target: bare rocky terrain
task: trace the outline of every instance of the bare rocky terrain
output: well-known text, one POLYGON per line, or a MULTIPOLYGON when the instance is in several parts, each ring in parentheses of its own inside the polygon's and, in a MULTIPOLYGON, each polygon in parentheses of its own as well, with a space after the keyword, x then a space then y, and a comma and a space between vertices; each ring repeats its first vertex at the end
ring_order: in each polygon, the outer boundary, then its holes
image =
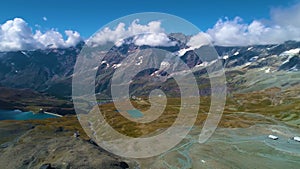
POLYGON ((72 135, 77 128, 73 123, 77 124, 75 118, 71 117, 65 119, 61 119, 54 123, 50 122, 52 119, 44 121, 27 121, 23 122, 1 121, 0 124, 0 132, 1 136, 0 142, 1 146, 0 151, 0 159, 1 169, 82 169, 95 169, 99 168, 108 169, 117 169, 136 168, 137 164, 133 161, 126 160, 111 154, 99 147, 85 136, 82 131, 82 135, 76 138, 72 135), (69 120, 65 126, 61 122, 65 120, 69 120))

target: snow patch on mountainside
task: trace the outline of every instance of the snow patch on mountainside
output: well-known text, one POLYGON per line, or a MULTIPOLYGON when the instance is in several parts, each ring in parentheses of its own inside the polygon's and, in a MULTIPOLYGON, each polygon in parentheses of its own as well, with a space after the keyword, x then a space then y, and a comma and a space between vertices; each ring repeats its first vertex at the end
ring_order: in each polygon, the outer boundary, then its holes
POLYGON ((115 69, 121 66, 121 64, 115 64, 111 66, 114 68, 115 69))
POLYGON ((223 59, 225 59, 225 60, 229 58, 229 55, 225 55, 224 54, 223 59))
POLYGON ((300 48, 294 48, 296 49, 291 49, 280 54, 282 56, 287 56, 299 54, 300 50, 300 48))
POLYGON ((249 51, 254 48, 252 47, 250 47, 246 50, 249 51))
POLYGON ((138 58, 138 62, 137 60, 136 65, 141 65, 143 62, 143 56, 139 56, 138 58))
POLYGON ((281 65, 288 63, 293 56, 297 54, 299 54, 300 50, 300 48, 294 48, 296 49, 292 49, 284 52, 279 55, 281 56, 285 57, 283 56, 288 56, 282 63, 281 65))

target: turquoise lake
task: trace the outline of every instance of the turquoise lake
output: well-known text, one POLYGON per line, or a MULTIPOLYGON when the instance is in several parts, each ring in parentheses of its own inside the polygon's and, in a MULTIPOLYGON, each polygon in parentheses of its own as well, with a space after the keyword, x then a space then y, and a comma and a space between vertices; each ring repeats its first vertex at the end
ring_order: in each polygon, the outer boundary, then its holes
POLYGON ((47 114, 41 113, 36 114, 32 112, 23 112, 19 110, 0 110, 0 120, 24 120, 39 119, 56 118, 58 117, 56 116, 51 115, 47 114))
POLYGON ((136 118, 140 118, 144 116, 142 112, 138 110, 134 109, 132 110, 127 110, 127 112, 131 117, 136 118))

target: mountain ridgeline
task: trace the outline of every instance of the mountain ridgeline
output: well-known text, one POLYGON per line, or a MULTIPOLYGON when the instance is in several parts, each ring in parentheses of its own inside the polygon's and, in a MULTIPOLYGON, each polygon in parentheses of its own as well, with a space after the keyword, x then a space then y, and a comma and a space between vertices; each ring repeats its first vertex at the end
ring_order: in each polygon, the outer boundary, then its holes
MULTIPOLYGON (((70 100, 71 96, 72 76, 76 59, 84 45, 83 42, 74 47, 59 49, 51 49, 28 51, 22 51, 0 52, 0 87, 5 87, 21 89, 30 89, 34 91, 58 98, 70 100)), ((300 69, 300 59, 299 55, 300 47, 300 42, 288 41, 282 44, 266 45, 259 45, 235 47, 214 46, 219 56, 217 60, 222 62, 222 64, 226 71, 227 83, 229 91, 241 90, 246 91, 250 90, 247 81, 247 73, 253 73, 258 74, 257 78, 261 78, 260 82, 270 75, 275 76, 280 72, 290 72, 297 73, 300 69)), ((189 38, 180 34, 174 34, 169 37, 173 40, 179 39, 176 46, 168 47, 161 47, 139 46, 132 43, 126 43, 118 47, 114 46, 106 55, 99 65, 96 80, 96 92, 109 96, 112 75, 119 66, 126 66, 120 64, 124 58, 131 57, 138 65, 139 55, 132 56, 131 53, 153 48, 157 48, 171 52, 175 52, 189 47, 185 44, 189 38), (177 37, 172 39, 174 35, 177 37)), ((156 76, 166 76, 166 81, 163 83, 158 83, 152 75, 158 69, 147 69, 137 74, 130 86, 130 91, 131 95, 147 95, 149 91, 155 88, 160 88, 169 91, 175 95, 178 87, 172 78, 168 79, 165 71, 156 76), (151 79, 155 81, 154 85, 147 88, 143 88, 151 79)), ((195 51, 188 51, 179 58, 183 61, 192 69, 196 67, 202 68, 193 72, 197 80, 201 95, 210 95, 209 81, 205 67, 214 64, 216 60, 201 60, 195 51)), ((264 86, 254 87, 253 90, 258 90, 287 84, 264 83, 264 86)), ((291 85, 296 85, 291 81, 285 81, 291 85)), ((155 62, 149 59, 142 62, 155 62)), ((170 61, 171 65, 176 61, 170 61)))

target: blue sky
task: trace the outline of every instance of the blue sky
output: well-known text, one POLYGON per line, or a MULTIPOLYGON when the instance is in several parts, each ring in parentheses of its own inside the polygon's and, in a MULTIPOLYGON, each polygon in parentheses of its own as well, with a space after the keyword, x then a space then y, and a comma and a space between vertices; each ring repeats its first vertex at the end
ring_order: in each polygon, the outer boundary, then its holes
POLYGON ((226 1, 216 0, 203 1, 189 0, 182 1, 174 0, 154 0, 148 1, 126 0, 108 0, 104 1, 96 0, 89 1, 77 0, 45 0, 41 1, 25 0, 10 0, 1 4, 0 11, 0 51, 23 50, 31 50, 35 49, 69 47, 74 46, 79 42, 87 39, 105 25, 121 17, 136 13, 151 12, 159 12, 171 14, 182 18, 192 23, 202 30, 202 34, 188 32, 189 29, 182 24, 174 25, 168 18, 158 19, 149 25, 148 15, 146 15, 147 19, 137 23, 126 23, 126 27, 119 26, 117 31, 118 23, 107 32, 103 32, 97 39, 97 43, 103 43, 107 41, 116 42, 123 38, 122 35, 130 35, 134 36, 134 32, 140 31, 142 26, 144 31, 152 31, 153 35, 140 40, 139 42, 144 42, 147 38, 152 40, 146 43, 160 45, 168 45, 172 44, 166 35, 167 33, 179 31, 194 36, 191 40, 190 44, 195 47, 201 45, 204 37, 215 45, 230 46, 245 46, 261 44, 278 44, 290 40, 300 41, 300 0, 230 0, 226 1))
POLYGON ((40 1, 26 0, 9 0, 2 3, 0 9, 0 23, 2 24, 7 20, 17 17, 23 18, 34 30, 36 25, 41 25, 41 30, 45 30, 56 27, 59 32, 69 29, 78 31, 83 37, 87 38, 104 25, 117 18, 130 14, 140 12, 163 12, 179 16, 193 23, 204 31, 213 26, 219 18, 229 17, 231 19, 237 16, 241 17, 245 22, 249 23, 253 20, 260 19, 269 19, 270 15, 270 11, 274 8, 285 7, 291 6, 298 1, 292 0, 235 0, 224 1, 218 0, 200 1, 192 0, 179 1, 177 0, 150 0, 152 1, 122 0, 118 1, 114 0, 108 0, 104 1, 96 0, 88 1, 90 0, 44 0, 40 1), (43 21, 43 17, 47 17, 47 21, 43 21))

